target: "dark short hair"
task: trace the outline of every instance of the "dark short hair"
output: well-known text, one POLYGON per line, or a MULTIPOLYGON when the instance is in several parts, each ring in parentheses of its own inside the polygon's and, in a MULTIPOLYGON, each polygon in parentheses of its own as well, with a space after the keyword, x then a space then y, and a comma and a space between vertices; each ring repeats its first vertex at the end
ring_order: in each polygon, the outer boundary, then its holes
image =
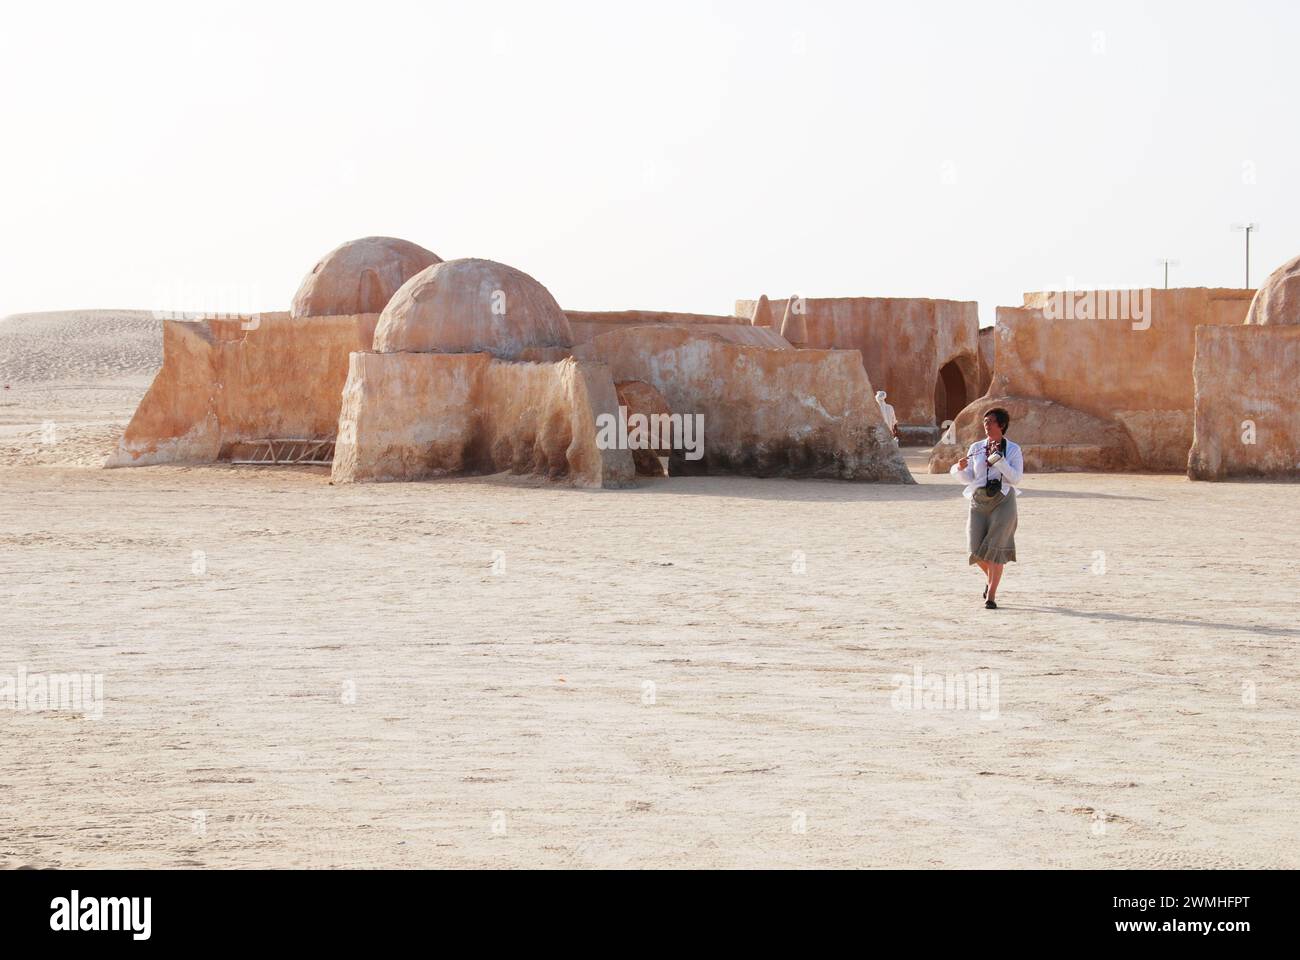
POLYGON ((1003 408, 998 407, 987 410, 982 416, 982 419, 992 416, 995 418, 1002 432, 1006 433, 1011 420, 1009 412, 1003 408))

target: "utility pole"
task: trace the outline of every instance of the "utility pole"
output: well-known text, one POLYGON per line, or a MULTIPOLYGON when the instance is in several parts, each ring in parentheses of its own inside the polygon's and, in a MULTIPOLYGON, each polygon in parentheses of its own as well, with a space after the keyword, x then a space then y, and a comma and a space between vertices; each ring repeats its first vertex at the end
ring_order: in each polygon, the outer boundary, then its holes
POLYGON ((1169 269, 1171 266, 1176 267, 1180 265, 1180 260, 1163 258, 1156 261, 1156 265, 1163 266, 1164 272, 1164 288, 1169 289, 1169 269))
POLYGON ((1250 240, 1251 232, 1259 232, 1259 224, 1255 222, 1232 224, 1233 231, 1244 231, 1245 235, 1245 289, 1250 289, 1250 240))

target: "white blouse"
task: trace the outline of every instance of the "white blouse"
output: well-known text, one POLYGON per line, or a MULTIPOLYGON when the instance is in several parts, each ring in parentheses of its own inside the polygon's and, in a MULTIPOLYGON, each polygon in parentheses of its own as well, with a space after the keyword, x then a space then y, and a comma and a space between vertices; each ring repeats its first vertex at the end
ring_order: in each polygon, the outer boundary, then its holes
POLYGON ((990 469, 1011 489, 1013 495, 1019 495, 1021 491, 1017 488, 1023 478, 1023 454, 1018 444, 1006 437, 1006 452, 1004 457, 990 468, 987 459, 987 440, 978 441, 970 446, 967 455, 969 462, 966 470, 958 470, 958 464, 953 464, 949 472, 960 482, 966 484, 963 495, 967 498, 972 497, 975 490, 985 486, 990 469))

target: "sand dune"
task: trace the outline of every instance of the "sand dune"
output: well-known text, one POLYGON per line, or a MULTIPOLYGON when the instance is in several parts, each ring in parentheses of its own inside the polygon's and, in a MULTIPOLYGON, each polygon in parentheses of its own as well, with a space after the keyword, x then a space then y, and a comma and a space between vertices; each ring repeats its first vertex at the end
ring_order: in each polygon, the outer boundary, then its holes
POLYGON ((13 315, 0 320, 0 466, 43 464, 97 468, 110 452, 161 363, 161 321, 149 310, 81 310, 13 315))
POLYGON ((0 319, 0 384, 17 384, 57 382, 114 381, 152 377, 161 364, 161 322, 151 310, 77 310, 70 311, 17 314, 0 319))

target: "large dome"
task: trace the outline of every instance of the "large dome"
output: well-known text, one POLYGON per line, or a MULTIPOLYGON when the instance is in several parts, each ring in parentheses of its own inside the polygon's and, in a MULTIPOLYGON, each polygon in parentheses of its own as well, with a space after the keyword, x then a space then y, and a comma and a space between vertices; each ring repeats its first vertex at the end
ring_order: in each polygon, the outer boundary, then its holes
POLYGON ((409 241, 386 237, 367 237, 343 244, 326 255, 305 278, 292 302, 291 317, 298 318, 312 316, 339 316, 381 312, 396 291, 410 278, 430 266, 443 261, 435 254, 409 241))
POLYGON ((384 309, 375 331, 374 348, 377 352, 433 352, 454 353, 489 352, 502 359, 515 359, 531 348, 572 347, 572 334, 566 316, 547 289, 529 275, 504 264, 482 259, 461 259, 433 265, 405 283, 384 309))
POLYGON ((1300 257, 1296 257, 1276 270, 1258 290, 1251 304, 1245 323, 1267 325, 1300 324, 1300 257))

